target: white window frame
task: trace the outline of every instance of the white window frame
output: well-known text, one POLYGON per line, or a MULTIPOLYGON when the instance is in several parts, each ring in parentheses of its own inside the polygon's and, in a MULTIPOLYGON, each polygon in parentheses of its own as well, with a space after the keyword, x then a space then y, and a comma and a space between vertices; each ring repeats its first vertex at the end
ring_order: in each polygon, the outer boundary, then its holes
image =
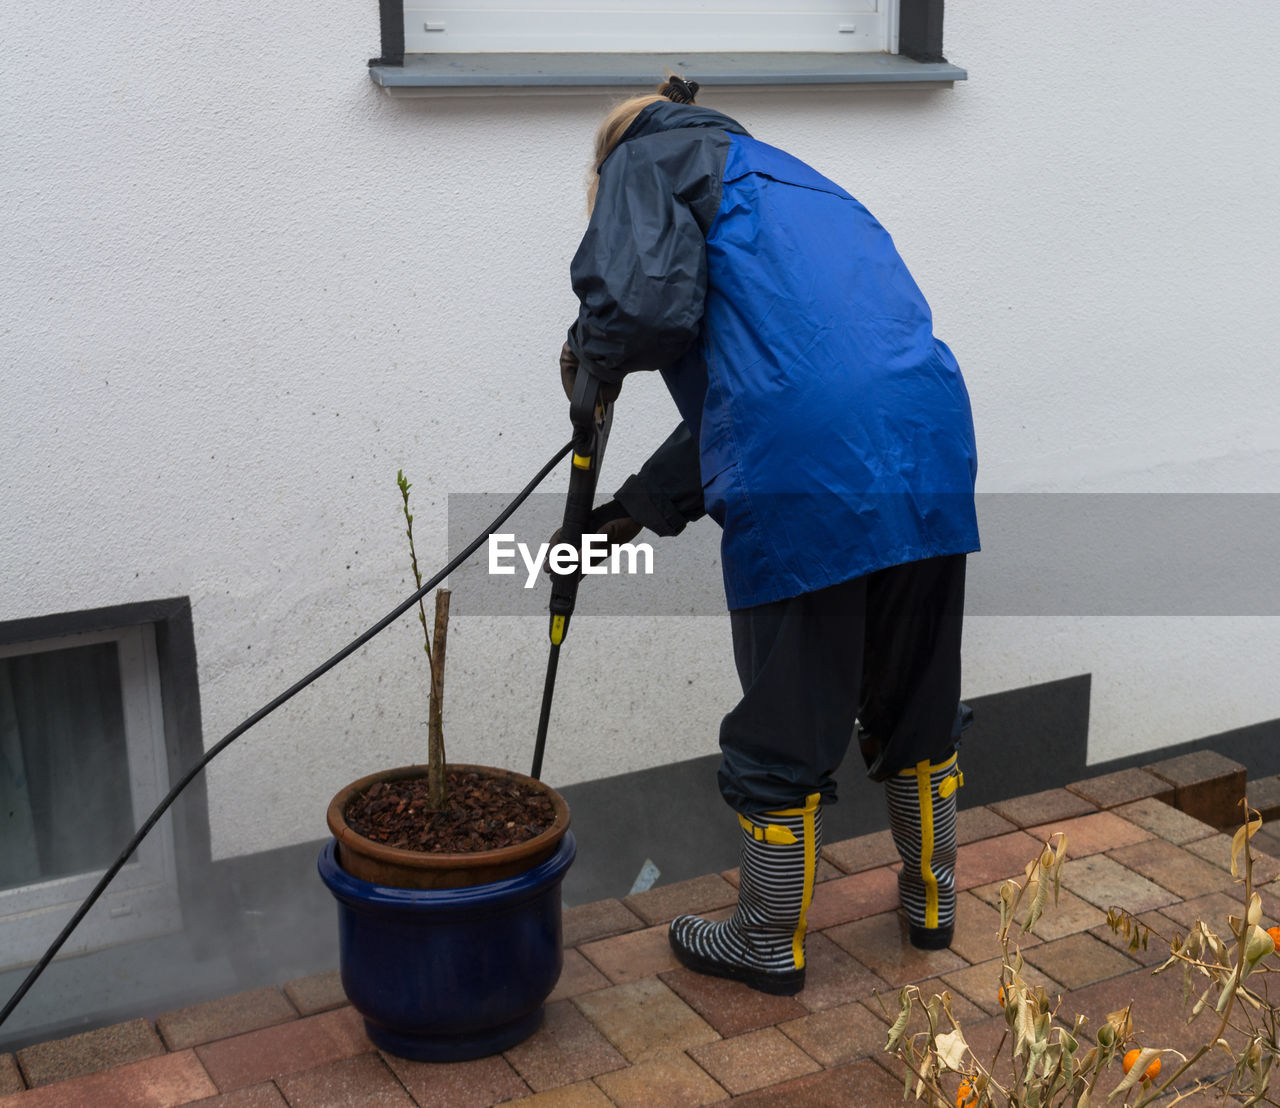
MULTIPOLYGON (((113 642, 117 645, 132 806, 136 825, 145 819, 169 790, 163 713, 154 628, 149 623, 125 628, 65 635, 37 641, 0 645, 0 658, 113 642)), ((171 819, 165 818, 156 825, 61 950, 63 956, 181 930, 182 924, 171 819)), ((99 871, 51 879, 0 891, 0 972, 37 960, 102 876, 99 871)))
POLYGON ((790 6, 779 0, 690 0, 678 5, 666 0, 439 0, 404 0, 404 54, 687 52, 750 53, 759 52, 898 53, 899 0, 803 0, 790 6))

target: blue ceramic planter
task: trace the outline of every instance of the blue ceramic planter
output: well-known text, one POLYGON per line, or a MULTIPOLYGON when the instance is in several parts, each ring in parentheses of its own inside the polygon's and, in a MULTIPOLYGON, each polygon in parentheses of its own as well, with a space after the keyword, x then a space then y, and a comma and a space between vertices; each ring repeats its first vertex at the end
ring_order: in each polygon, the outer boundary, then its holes
POLYGON ((545 1001, 557 982, 562 968, 561 882, 577 850, 573 834, 567 831, 553 855, 525 873, 483 884, 450 889, 419 890, 384 887, 352 877, 337 865, 334 839, 321 850, 319 874, 338 902, 341 973, 345 993, 365 1020, 368 1036, 376 1045, 395 1055, 422 1061, 459 1061, 501 1052, 532 1034, 541 1024, 545 1001))

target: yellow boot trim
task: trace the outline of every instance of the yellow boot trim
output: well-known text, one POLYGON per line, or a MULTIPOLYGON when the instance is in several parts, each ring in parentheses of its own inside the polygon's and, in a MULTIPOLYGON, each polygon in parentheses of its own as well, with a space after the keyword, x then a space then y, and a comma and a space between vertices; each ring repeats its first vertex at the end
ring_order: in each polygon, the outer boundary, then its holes
POLYGON ((926 893, 926 927, 935 929, 938 925, 938 880, 931 867, 934 843, 933 808, 931 792, 931 775, 940 770, 951 769, 955 771, 940 782, 938 788, 940 799, 948 797, 964 784, 963 774, 956 768, 958 753, 954 753, 942 763, 933 764, 927 759, 919 762, 913 767, 900 771, 898 776, 911 776, 916 779, 921 828, 921 843, 920 870, 926 893))
POLYGON ((793 960, 797 970, 805 966, 804 946, 804 938, 807 928, 807 913, 813 894, 816 872, 817 852, 816 848, 815 817, 821 794, 811 794, 806 800, 806 804, 803 810, 804 828, 805 871, 801 910, 797 928, 793 938, 793 960))
POLYGON ((795 834, 788 828, 778 825, 767 825, 761 826, 739 813, 738 817, 741 828, 751 834, 756 841, 768 842, 777 845, 793 845, 797 840, 795 834))
MULTIPOLYGON (((793 963, 796 969, 805 968, 804 939, 807 929, 807 912, 812 899, 815 880, 817 856, 815 824, 815 816, 820 800, 820 794, 816 793, 807 796, 803 807, 762 813, 763 816, 803 816, 804 856, 804 878, 801 907, 798 921, 793 937, 793 963)), ((786 831, 790 844, 795 842, 795 835, 787 829, 775 825, 767 827, 766 831, 786 831)))
MULTIPOLYGON (((936 772, 939 770, 955 767, 958 759, 958 752, 954 752, 951 756, 942 763, 931 764, 931 772, 936 772)), ((907 776, 914 777, 918 774, 919 765, 926 764, 922 762, 912 767, 899 771, 899 776, 907 776)), ((962 774, 958 775, 962 778, 962 774)))
POLYGON ((964 773, 958 770, 949 775, 940 782, 938 788, 939 796, 944 799, 950 797, 956 790, 964 785, 964 773))
POLYGON ((920 873, 924 884, 926 896, 925 928, 937 928, 939 907, 938 882, 931 865, 934 842, 933 809, 931 790, 931 772, 933 767, 927 758, 916 764, 913 771, 916 777, 918 802, 921 825, 920 873))
POLYGON ((776 810, 772 812, 763 813, 764 815, 791 816, 803 815, 807 813, 811 813, 817 809, 820 798, 820 794, 811 794, 806 797, 805 805, 801 807, 788 809, 776 810))

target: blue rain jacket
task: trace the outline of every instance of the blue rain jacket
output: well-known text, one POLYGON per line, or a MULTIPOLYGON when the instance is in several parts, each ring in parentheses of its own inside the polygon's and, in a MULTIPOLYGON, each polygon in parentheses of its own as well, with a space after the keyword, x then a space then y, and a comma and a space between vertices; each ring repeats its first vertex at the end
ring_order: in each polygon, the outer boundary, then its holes
POLYGON ((567 340, 584 367, 604 380, 615 381, 636 370, 661 370, 683 422, 617 497, 633 517, 660 534, 674 534, 705 511, 721 524, 725 593, 731 610, 788 598, 897 564, 979 549, 973 494, 977 456, 968 396, 955 358, 933 334, 931 312, 885 230, 859 202, 803 162, 750 136, 736 122, 707 108, 660 102, 645 108, 601 167, 596 206, 570 272, 582 307, 567 340))

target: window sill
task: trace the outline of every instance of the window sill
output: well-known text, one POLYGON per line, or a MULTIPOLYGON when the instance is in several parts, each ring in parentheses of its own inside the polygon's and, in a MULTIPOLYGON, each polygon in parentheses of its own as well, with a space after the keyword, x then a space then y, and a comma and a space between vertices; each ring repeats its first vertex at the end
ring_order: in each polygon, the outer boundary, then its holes
POLYGON ((968 78, 966 71, 947 62, 919 62, 903 56, 878 53, 777 53, 659 55, 635 53, 603 54, 581 53, 447 53, 406 55, 403 66, 370 63, 370 78, 392 97, 421 97, 499 95, 506 93, 568 95, 632 89, 652 89, 670 66, 716 91, 764 86, 892 86, 900 88, 942 88, 968 78))

